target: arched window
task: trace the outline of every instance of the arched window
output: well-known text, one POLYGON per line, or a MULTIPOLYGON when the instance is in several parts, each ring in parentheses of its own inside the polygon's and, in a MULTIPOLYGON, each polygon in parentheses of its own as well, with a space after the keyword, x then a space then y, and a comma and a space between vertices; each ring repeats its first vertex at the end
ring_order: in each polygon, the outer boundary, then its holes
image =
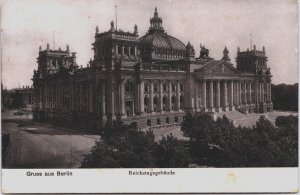
POLYGON ((158 92, 158 85, 156 84, 154 84, 153 87, 154 92, 158 92))
POLYGON ((163 84, 163 92, 166 92, 167 90, 167 84, 163 84))
POLYGON ((180 99, 180 109, 183 109, 184 102, 184 98, 181 94, 180 99))
POLYGON ((174 94, 171 99, 171 109, 174 110, 175 110, 176 98, 174 94))
POLYGON ((144 99, 144 112, 147 113, 149 112, 149 98, 147 95, 144 99))
POLYGON ((149 92, 150 91, 150 87, 149 84, 144 84, 144 92, 149 92))
POLYGON ((184 84, 180 83, 180 90, 181 92, 185 89, 183 89, 183 85, 184 84))
POLYGON ((166 111, 167 109, 167 103, 168 99, 167 96, 164 96, 163 99, 163 111, 166 111))
POLYGON ((125 92, 127 93, 134 92, 134 88, 133 84, 129 81, 128 80, 125 84, 125 92))
POLYGON ((176 85, 174 84, 172 84, 172 92, 175 92, 176 90, 176 85))
POLYGON ((153 111, 156 112, 157 112, 158 104, 158 98, 156 95, 153 99, 153 111))

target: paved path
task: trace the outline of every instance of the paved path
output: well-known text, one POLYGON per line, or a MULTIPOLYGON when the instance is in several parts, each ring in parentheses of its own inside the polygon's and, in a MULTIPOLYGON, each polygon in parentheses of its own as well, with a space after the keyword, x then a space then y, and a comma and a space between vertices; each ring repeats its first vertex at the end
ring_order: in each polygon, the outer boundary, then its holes
POLYGON ((100 135, 85 135, 61 130, 53 127, 38 125, 32 125, 24 127, 18 127, 18 125, 13 123, 2 123, 2 131, 10 133, 10 141, 11 143, 8 150, 8 155, 4 168, 68 168, 79 167, 85 154, 88 154, 95 143, 95 141, 100 139, 100 135))

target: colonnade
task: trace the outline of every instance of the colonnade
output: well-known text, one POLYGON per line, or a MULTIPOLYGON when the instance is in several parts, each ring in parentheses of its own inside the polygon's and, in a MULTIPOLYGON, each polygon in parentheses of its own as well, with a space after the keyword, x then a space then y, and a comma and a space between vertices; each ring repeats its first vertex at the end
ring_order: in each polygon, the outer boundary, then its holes
POLYGON ((203 80, 196 83, 196 88, 198 89, 195 93, 195 102, 193 110, 197 111, 201 111, 202 109, 205 111, 213 111, 213 112, 234 110, 240 107, 248 105, 252 105, 257 104, 261 102, 267 103, 271 103, 271 82, 264 82, 245 80, 236 80, 206 79, 208 80, 203 80))
POLYGON ((253 106, 262 103, 271 103, 271 83, 266 81, 252 80, 214 79, 206 79, 195 81, 195 85, 192 97, 194 99, 186 99, 184 81, 158 80, 160 81, 141 80, 135 83, 131 98, 128 98, 128 94, 125 90, 125 86, 126 79, 119 82, 113 83, 111 87, 106 81, 99 81, 96 87, 92 82, 76 82, 62 85, 61 83, 35 87, 36 103, 36 107, 40 109, 46 108, 50 110, 67 110, 81 112, 98 112, 102 117, 120 115, 125 117, 128 113, 127 110, 129 105, 132 112, 131 116, 143 114, 168 112, 184 110, 184 101, 193 101, 192 108, 195 112, 200 111, 211 111, 216 112, 234 110, 244 106, 253 106), (94 90, 95 86, 97 90, 94 90))
POLYGON ((133 46, 121 44, 116 44, 115 48, 116 54, 118 54, 124 56, 135 56, 133 57, 137 56, 137 47, 135 45, 133 46))
POLYGON ((126 101, 132 102, 133 115, 137 114, 158 113, 172 111, 178 111, 183 109, 183 100, 184 98, 183 89, 181 89, 179 80, 175 82, 169 81, 146 81, 142 80, 136 83, 135 89, 135 97, 132 99, 125 99, 125 95, 126 93, 124 89, 125 87, 126 80, 122 80, 118 85, 119 102, 118 100, 119 108, 119 112, 122 116, 126 116, 126 109, 125 107, 126 101), (174 87, 175 90, 172 90, 172 85, 176 85, 174 87), (154 91, 154 84, 155 86, 156 91, 154 91))

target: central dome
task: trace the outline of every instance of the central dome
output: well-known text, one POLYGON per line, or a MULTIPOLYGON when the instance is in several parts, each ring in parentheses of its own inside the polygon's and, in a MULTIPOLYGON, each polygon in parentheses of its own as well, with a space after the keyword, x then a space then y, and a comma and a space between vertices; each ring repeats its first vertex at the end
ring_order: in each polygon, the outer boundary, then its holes
POLYGON ((161 60, 175 60, 182 59, 186 50, 186 46, 179 40, 178 39, 167 34, 164 30, 162 26, 162 20, 158 15, 157 10, 155 7, 154 17, 150 19, 150 22, 151 26, 149 29, 148 33, 139 39, 140 45, 141 57, 143 61, 148 62, 154 60, 154 61, 161 60))
POLYGON ((139 39, 141 45, 147 46, 151 46, 155 48, 169 49, 172 50, 180 50, 184 51, 186 50, 186 46, 179 40, 176 38, 171 36, 164 32, 158 31, 156 31, 152 33, 148 33, 139 39))

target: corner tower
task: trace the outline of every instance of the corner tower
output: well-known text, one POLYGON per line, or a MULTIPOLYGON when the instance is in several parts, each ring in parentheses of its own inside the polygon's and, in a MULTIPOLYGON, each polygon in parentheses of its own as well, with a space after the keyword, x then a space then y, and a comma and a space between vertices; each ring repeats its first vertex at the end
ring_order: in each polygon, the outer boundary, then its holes
POLYGON ((256 74, 263 74, 267 72, 268 71, 267 62, 267 58, 265 50, 265 47, 260 51, 256 49, 256 47, 254 44, 253 50, 249 51, 249 49, 246 50, 248 51, 241 52, 238 46, 238 49, 236 61, 237 63, 237 69, 242 72, 256 74))
MULTIPOLYGON (((122 66, 126 66, 126 63, 127 62, 132 62, 137 61, 139 57, 138 48, 138 28, 136 24, 134 27, 134 33, 129 32, 125 32, 121 30, 116 30, 114 26, 114 22, 112 20, 110 26, 110 30, 99 34, 99 30, 98 26, 96 27, 95 40, 93 44, 94 56, 94 60, 93 64, 101 69, 107 69, 111 70, 115 69, 115 64, 116 60, 120 60, 120 58, 124 62, 122 66)), ((127 63, 128 65, 133 63, 127 63)))
POLYGON ((37 59, 38 67, 37 73, 39 73, 39 77, 45 77, 51 74, 57 73, 60 69, 64 68, 65 69, 70 70, 77 67, 76 58, 76 53, 74 52, 70 53, 69 45, 67 45, 66 50, 62 50, 59 46, 59 50, 54 50, 50 49, 50 45, 48 43, 47 46, 45 50, 44 51, 40 45, 39 50, 39 55, 37 59))

